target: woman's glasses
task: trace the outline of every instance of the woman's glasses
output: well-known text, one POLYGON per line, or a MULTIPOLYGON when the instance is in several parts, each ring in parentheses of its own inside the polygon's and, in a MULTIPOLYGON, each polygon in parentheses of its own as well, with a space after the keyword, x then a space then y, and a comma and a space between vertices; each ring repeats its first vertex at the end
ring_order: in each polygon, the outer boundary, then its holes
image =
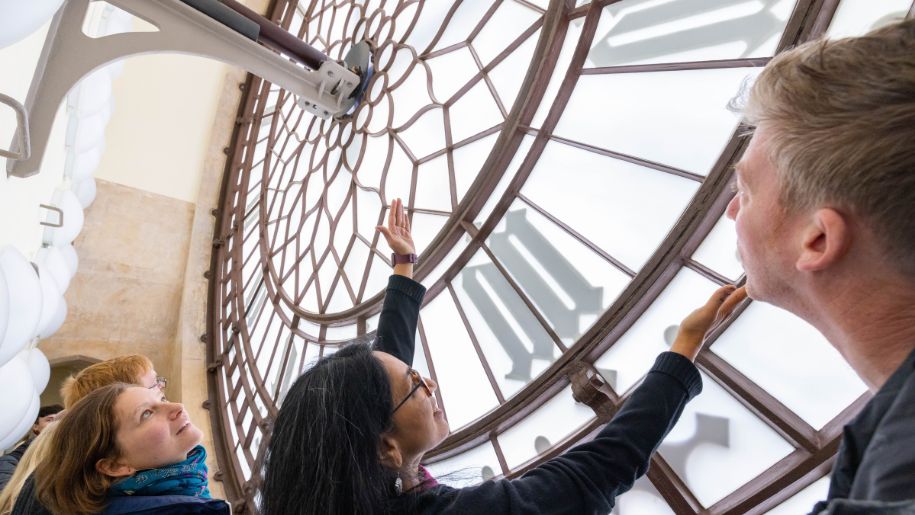
POLYGON ((161 376, 157 376, 156 378, 156 382, 152 385, 146 388, 151 389, 153 389, 158 387, 160 390, 164 390, 166 388, 167 384, 167 380, 166 378, 161 376))
POLYGON ((424 388, 428 396, 432 397, 433 390, 419 372, 412 368, 409 372, 410 379, 414 385, 406 397, 396 405, 392 412, 392 416, 407 400, 409 400, 420 387, 424 388))

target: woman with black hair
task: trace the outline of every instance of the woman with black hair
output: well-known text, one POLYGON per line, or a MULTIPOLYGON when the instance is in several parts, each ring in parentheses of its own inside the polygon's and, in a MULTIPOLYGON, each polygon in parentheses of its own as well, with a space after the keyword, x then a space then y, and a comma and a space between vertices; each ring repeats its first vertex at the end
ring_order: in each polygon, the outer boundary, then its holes
POLYGON ((409 223, 399 199, 393 202, 386 227, 378 227, 395 253, 394 275, 389 279, 374 346, 354 342, 315 364, 291 386, 279 411, 267 453, 261 508, 266 515, 318 514, 457 513, 479 514, 606 513, 612 509, 616 496, 628 490, 636 479, 646 473, 651 455, 676 422, 686 403, 701 391, 701 379, 693 362, 707 330, 746 296, 742 289, 726 286, 715 292, 709 302, 685 318, 670 352, 662 353, 649 373, 614 417, 590 442, 584 443, 516 478, 489 481, 477 486, 457 489, 436 483, 420 464, 424 454, 444 440, 450 430, 433 395, 438 385, 411 368, 416 325, 425 288, 412 280, 412 259, 397 258, 415 253, 409 223))

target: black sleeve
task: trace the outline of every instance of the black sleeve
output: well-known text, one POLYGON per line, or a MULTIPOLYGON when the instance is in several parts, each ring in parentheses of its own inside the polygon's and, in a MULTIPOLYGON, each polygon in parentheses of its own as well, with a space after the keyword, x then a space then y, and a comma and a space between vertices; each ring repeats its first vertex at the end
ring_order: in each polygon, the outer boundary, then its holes
POLYGON ((821 509, 814 512, 818 515, 910 515, 915 513, 915 500, 894 501, 892 502, 861 500, 835 499, 821 509))
POLYGON ((419 309, 426 290, 421 284, 401 275, 390 276, 378 324, 377 333, 374 345, 375 349, 393 355, 408 365, 412 366, 419 309))
POLYGON ((651 456, 677 421, 687 402, 701 391, 701 378, 696 368, 689 360, 678 354, 665 352, 658 357, 654 366, 616 415, 591 441, 574 447, 564 454, 537 467, 518 479, 490 481, 477 486, 461 489, 437 488, 430 491, 430 495, 420 495, 417 500, 421 513, 560 514, 607 514, 613 507, 617 496, 629 490, 634 482, 647 471, 651 456))

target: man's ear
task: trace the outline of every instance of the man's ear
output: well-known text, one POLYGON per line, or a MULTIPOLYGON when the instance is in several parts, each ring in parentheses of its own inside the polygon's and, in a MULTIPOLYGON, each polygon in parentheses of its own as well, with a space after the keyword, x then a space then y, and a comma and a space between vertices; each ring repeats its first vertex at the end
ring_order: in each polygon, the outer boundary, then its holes
POLYGON ((136 473, 136 469, 120 463, 118 461, 108 458, 104 458, 96 461, 96 470, 104 475, 115 478, 128 477, 136 473))
POLYGON ((810 272, 822 271, 832 266, 846 254, 851 244, 852 235, 849 224, 845 216, 832 208, 822 208, 815 211, 802 231, 801 251, 795 266, 799 271, 810 272))
POLYGON ((403 464, 403 456, 398 441, 389 433, 385 433, 381 435, 380 449, 380 455, 379 459, 382 465, 390 469, 399 470, 403 464))

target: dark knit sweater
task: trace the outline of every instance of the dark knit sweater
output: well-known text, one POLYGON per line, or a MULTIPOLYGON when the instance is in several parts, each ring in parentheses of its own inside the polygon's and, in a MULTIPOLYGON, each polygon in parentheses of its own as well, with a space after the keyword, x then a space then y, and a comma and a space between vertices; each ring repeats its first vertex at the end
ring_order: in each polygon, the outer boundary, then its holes
MULTIPOLYGON (((680 354, 666 352, 661 354, 641 385, 635 390, 616 415, 594 438, 539 466, 517 479, 488 481, 477 486, 459 489, 440 485, 416 494, 392 499, 394 513, 447 514, 607 514, 612 508, 617 496, 627 491, 647 470, 650 458, 666 435, 674 426, 687 402, 701 391, 701 379, 695 366, 680 354)), ((404 277, 394 276, 390 280, 379 322, 376 348, 396 356, 411 366, 418 313, 425 289, 417 283, 404 277)))
POLYGON ((421 284, 401 275, 392 275, 389 279, 378 324, 374 349, 388 353, 398 358, 409 366, 412 366, 419 310, 426 290, 421 284))

